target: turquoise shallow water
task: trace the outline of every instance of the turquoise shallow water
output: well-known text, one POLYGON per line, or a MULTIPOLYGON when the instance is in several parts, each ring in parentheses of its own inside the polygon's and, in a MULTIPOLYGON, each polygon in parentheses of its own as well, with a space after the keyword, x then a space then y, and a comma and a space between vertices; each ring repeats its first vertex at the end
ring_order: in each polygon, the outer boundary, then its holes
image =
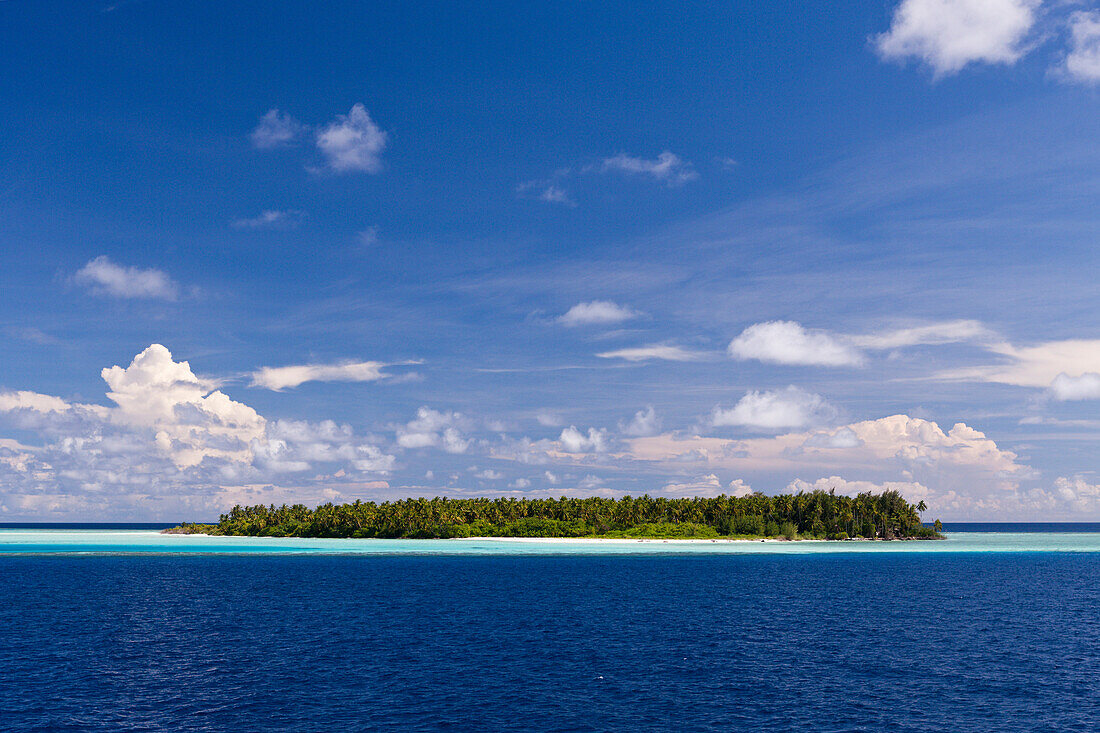
POLYGON ((1034 552, 1100 552, 1100 532, 953 532, 941 541, 846 542, 802 541, 797 542, 661 541, 578 541, 473 539, 451 540, 397 540, 215 537, 192 535, 164 535, 152 530, 86 529, 0 529, 0 554, 193 554, 197 553, 238 554, 455 555, 524 556, 534 555, 767 554, 832 554, 1034 552))

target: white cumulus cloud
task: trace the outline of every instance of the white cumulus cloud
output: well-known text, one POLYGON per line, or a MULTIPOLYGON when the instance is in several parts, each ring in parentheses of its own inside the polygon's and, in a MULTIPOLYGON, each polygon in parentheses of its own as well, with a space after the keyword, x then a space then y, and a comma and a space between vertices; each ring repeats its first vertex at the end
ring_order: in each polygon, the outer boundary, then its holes
POLYGON ((1060 401, 1094 400, 1100 398, 1100 374, 1093 372, 1089 372, 1076 377, 1072 377, 1064 373, 1059 374, 1051 383, 1050 391, 1054 398, 1060 401))
POLYGON ((360 171, 377 174, 382 168, 381 155, 387 144, 387 134, 371 118, 363 104, 355 104, 347 115, 340 115, 331 123, 318 131, 316 135, 316 145, 325 158, 330 169, 336 172, 360 171))
POLYGON ((1070 18, 1070 50, 1066 56, 1063 68, 1068 77, 1077 81, 1093 84, 1100 82, 1100 10, 1074 12, 1070 18))
POLYGON ((661 489, 661 494, 676 497, 692 497, 701 496, 713 497, 728 492, 724 490, 718 476, 712 473, 683 481, 667 482, 661 489))
POLYGON ((859 480, 851 481, 835 475, 821 478, 811 482, 796 478, 788 484, 785 490, 789 493, 820 491, 834 491, 838 494, 852 496, 862 493, 880 494, 886 491, 897 491, 913 504, 929 497, 931 493, 928 488, 918 482, 904 481, 887 481, 879 483, 859 480))
POLYGON ((1001 448, 982 432, 960 422, 946 432, 933 422, 901 414, 842 426, 855 434, 852 447, 813 446, 813 432, 792 432, 769 437, 730 439, 669 433, 626 440, 622 459, 649 464, 667 471, 726 471, 777 488, 805 475, 828 477, 819 485, 817 480, 803 488, 836 486, 839 491, 878 490, 897 487, 910 499, 926 498, 932 512, 944 519, 977 519, 1026 517, 1037 500, 1023 484, 1037 480, 1037 472, 1019 462, 1015 453, 1001 448), (842 485, 836 477, 844 477, 848 481, 842 485))
POLYGON ((728 345, 728 352, 732 357, 742 360, 753 359, 768 363, 787 365, 843 366, 860 366, 863 362, 863 357, 857 349, 840 339, 828 333, 805 329, 800 323, 789 321, 770 321, 749 326, 728 345))
POLYGON ((178 285, 163 271, 153 268, 144 269, 119 265, 110 260, 106 255, 101 255, 90 261, 74 275, 74 281, 86 287, 95 294, 121 298, 174 300, 180 291, 178 285))
POLYGON ((728 486, 728 491, 731 496, 738 497, 744 497, 752 495, 754 492, 750 485, 746 483, 743 479, 733 479, 728 486))
POLYGON ((448 453, 457 454, 465 453, 472 441, 465 436, 464 431, 469 429, 471 422, 460 413, 439 411, 424 406, 418 409, 416 418, 397 430, 397 443, 402 447, 412 449, 430 447, 440 448, 448 453))
POLYGON ((803 428, 815 425, 827 424, 836 420, 838 411, 822 397, 792 385, 781 391, 749 391, 731 408, 716 407, 712 413, 710 423, 714 427, 735 426, 764 430, 779 430, 803 428))
POLYGON ((562 430, 559 440, 563 452, 575 454, 577 453, 604 452, 609 448, 609 441, 606 430, 602 429, 591 428, 585 433, 579 430, 574 426, 570 426, 562 430))
POLYGON ((662 421, 652 405, 651 405, 642 410, 637 411, 632 419, 627 424, 620 424, 620 431, 626 435, 635 437, 653 435, 659 433, 661 429, 662 421))
POLYGON ((605 325, 614 324, 635 318, 640 314, 631 308, 608 301, 596 300, 576 304, 556 320, 567 327, 572 327, 592 325, 605 325))
POLYGON ((917 59, 931 67, 937 76, 953 74, 972 63, 1013 64, 1028 50, 1026 40, 1036 20, 1040 0, 903 0, 895 11, 890 29, 875 38, 876 47, 883 58, 891 60, 917 59))
POLYGON ((163 517, 185 511, 203 518, 218 514, 241 500, 264 501, 278 497, 304 500, 340 498, 342 489, 360 490, 385 484, 361 479, 364 474, 384 474, 393 469, 396 459, 346 426, 331 422, 267 420, 250 406, 232 399, 207 380, 195 375, 187 361, 175 361, 168 349, 155 343, 136 356, 128 366, 112 366, 101 371, 112 406, 78 403, 28 392, 0 393, 0 425, 9 425, 35 437, 39 444, 21 449, 20 460, 0 461, 0 511, 55 512, 73 516, 147 515, 163 517), (297 494, 271 484, 289 478, 298 489, 297 494))

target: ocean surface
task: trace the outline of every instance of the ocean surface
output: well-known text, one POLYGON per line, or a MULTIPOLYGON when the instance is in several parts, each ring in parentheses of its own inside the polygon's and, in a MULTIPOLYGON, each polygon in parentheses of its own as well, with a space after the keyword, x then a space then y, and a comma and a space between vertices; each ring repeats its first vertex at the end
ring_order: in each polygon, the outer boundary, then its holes
POLYGON ((0 731, 208 731, 509 730, 586 731, 1098 731, 1100 722, 1100 526, 948 526, 948 540, 932 542, 564 543, 477 541, 298 540, 164 536, 149 528, 0 528, 0 731))

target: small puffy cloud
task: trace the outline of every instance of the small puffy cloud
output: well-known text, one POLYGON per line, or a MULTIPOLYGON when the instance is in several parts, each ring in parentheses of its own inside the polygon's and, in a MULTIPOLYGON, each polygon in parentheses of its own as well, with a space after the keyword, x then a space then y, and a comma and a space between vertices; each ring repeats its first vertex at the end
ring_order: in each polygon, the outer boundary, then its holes
POLYGON ((530 488, 531 484, 530 480, 523 478, 519 478, 514 481, 508 484, 509 488, 520 490, 524 490, 530 488))
POLYGON ((1068 78, 1077 81, 1092 84, 1100 83, 1100 10, 1074 12, 1070 17, 1070 49, 1065 59, 1063 70, 1068 78))
POLYGON ((587 474, 579 481, 576 488, 582 490, 589 491, 602 488, 604 482, 602 478, 591 474, 587 474))
POLYGON ((536 421, 541 425, 548 427, 558 427, 564 425, 564 421, 560 415, 554 412, 544 410, 536 413, 536 421))
POLYGON ((1025 41, 1035 22, 1040 0, 903 0, 895 11, 890 29, 875 38, 876 49, 884 59, 900 61, 914 58, 930 66, 937 77, 955 73, 971 63, 1013 64, 1028 50, 1025 41))
POLYGON ((496 481, 503 478, 503 474, 492 469, 484 469, 474 474, 475 478, 491 481, 496 481))
POLYGON ((1076 510, 1086 512, 1095 512, 1100 505, 1100 484, 1091 483, 1082 476, 1058 477, 1054 482, 1052 494, 1056 500, 1068 505, 1076 510))
POLYGON ((265 388, 277 391, 298 386, 306 382, 314 381, 327 382, 367 382, 385 379, 388 375, 380 371, 389 364, 373 361, 343 362, 331 365, 313 364, 278 367, 263 367, 251 374, 251 386, 265 388))
POLYGON ((632 420, 628 423, 624 424, 620 424, 620 431, 626 435, 634 437, 647 436, 654 435, 660 432, 661 428, 662 420, 656 413, 652 405, 651 405, 642 410, 636 412, 632 420))
POLYGON ((387 134, 372 119, 363 104, 355 104, 347 115, 340 115, 331 123, 318 131, 316 135, 316 145, 325 158, 330 169, 337 173, 357 171, 376 173, 382 169, 381 155, 387 143, 387 134))
POLYGON ((837 410, 819 395, 810 393, 796 386, 792 386, 780 391, 749 391, 734 407, 727 409, 716 407, 711 416, 711 425, 715 427, 736 426, 762 430, 776 430, 795 429, 834 422, 837 416, 837 410))
POLYGON ((747 328, 729 344, 728 351, 731 356, 740 360, 754 359, 767 363, 786 365, 836 366, 860 366, 863 362, 863 357, 857 349, 844 341, 827 333, 807 330, 800 323, 789 321, 771 321, 752 325, 747 328))
POLYGON ((416 418, 397 430, 397 442, 401 447, 412 449, 430 447, 440 448, 448 453, 461 454, 466 452, 471 442, 465 436, 463 431, 469 428, 471 422, 460 413, 437 411, 425 406, 418 409, 416 418))
POLYGON ((145 269, 122 266, 113 262, 104 254, 90 261, 74 275, 74 281, 88 288, 92 293, 120 298, 173 300, 177 297, 179 289, 177 285, 166 273, 153 268, 145 269))
POLYGON ((682 159, 669 151, 664 151, 654 159, 646 159, 623 154, 604 159, 601 166, 602 172, 617 172, 635 175, 647 175, 670 186, 677 186, 698 178, 698 174, 689 162, 682 159))
POLYGON ((849 496, 855 496, 861 493, 881 494, 886 491, 898 491, 909 501, 914 503, 929 497, 931 493, 929 489, 918 482, 892 481, 877 483, 870 481, 850 481, 836 475, 817 479, 813 483, 796 478, 787 485, 785 492, 790 493, 821 491, 834 491, 838 494, 849 496))
POLYGON ((259 215, 252 217, 239 218, 232 221, 231 226, 238 229, 282 229, 295 227, 299 224, 304 216, 303 212, 296 210, 264 210, 259 215))
POLYGON ((288 146, 295 142, 306 128, 290 115, 282 113, 277 109, 271 109, 261 117, 260 122, 250 135, 254 147, 261 149, 268 149, 288 146))
POLYGON ((587 433, 583 433, 574 426, 570 426, 562 430, 559 439, 562 450, 567 453, 577 454, 578 453, 605 452, 609 446, 609 442, 606 430, 602 429, 589 428, 587 433))
POLYGON ((1051 383, 1050 392, 1055 399, 1061 401, 1093 400, 1100 399, 1100 374, 1093 372, 1089 372, 1076 377, 1072 377, 1064 373, 1059 374, 1051 383))
POLYGON ((544 465, 549 463, 553 457, 561 457, 560 445, 555 441, 547 439, 533 440, 526 437, 513 439, 502 436, 502 440, 499 444, 491 446, 490 453, 492 457, 504 460, 511 460, 530 465, 544 465))
POLYGON ((702 359, 704 355, 678 346, 666 344, 651 344, 641 347, 632 347, 597 353, 597 358, 612 359, 622 359, 627 361, 638 362, 652 360, 676 361, 680 362, 695 361, 702 359))
POLYGON ((616 324, 636 317, 640 315, 637 311, 610 301, 595 300, 595 301, 577 303, 556 320, 561 324, 568 327, 616 324))
POLYGON ((722 484, 717 475, 712 473, 681 482, 669 482, 662 487, 661 494, 676 497, 713 497, 727 492, 723 490, 722 484))
POLYGON ((546 481, 549 485, 556 485, 560 483, 560 479, 558 475, 548 470, 544 472, 544 477, 546 481))
POLYGON ((858 447, 862 445, 862 441, 850 427, 843 427, 831 433, 825 432, 815 433, 806 440, 802 447, 811 448, 842 449, 858 447))
POLYGON ((742 479, 735 479, 729 483, 728 489, 728 493, 732 496, 740 498, 752 495, 754 492, 752 488, 742 479))

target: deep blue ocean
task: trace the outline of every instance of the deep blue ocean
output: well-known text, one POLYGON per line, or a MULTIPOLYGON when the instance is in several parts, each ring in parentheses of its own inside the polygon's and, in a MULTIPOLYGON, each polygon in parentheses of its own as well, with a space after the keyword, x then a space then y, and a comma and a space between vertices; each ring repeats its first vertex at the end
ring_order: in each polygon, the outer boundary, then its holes
POLYGON ((0 729, 16 731, 187 731, 518 730, 575 731, 1100 731, 1100 552, 962 553, 586 556, 103 555, 79 556, 0 555, 0 729))

